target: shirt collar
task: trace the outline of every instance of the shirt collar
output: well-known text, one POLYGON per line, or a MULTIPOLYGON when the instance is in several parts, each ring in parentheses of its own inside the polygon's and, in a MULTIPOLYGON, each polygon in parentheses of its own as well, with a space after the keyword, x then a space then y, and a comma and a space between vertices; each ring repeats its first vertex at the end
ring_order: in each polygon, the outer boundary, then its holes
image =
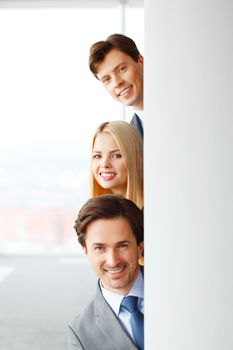
MULTIPOLYGON (((111 307, 117 316, 119 314, 120 308, 120 307, 122 300, 125 296, 123 295, 112 292, 103 288, 102 284, 100 283, 101 290, 104 297, 107 302, 111 307)), ((131 295, 134 296, 144 299, 144 284, 143 277, 141 271, 140 271, 130 291, 127 296, 131 295)))

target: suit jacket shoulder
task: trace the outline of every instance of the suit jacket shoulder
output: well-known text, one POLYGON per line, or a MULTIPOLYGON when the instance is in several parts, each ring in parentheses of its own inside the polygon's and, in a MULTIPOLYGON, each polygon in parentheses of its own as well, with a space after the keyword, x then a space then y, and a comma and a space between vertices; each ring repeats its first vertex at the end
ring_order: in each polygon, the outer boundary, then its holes
POLYGON ((95 297, 92 301, 80 315, 75 318, 68 327, 69 347, 70 350, 75 350, 79 349, 92 350, 137 350, 137 348, 130 338, 123 329, 115 314, 102 295, 99 285, 95 297))

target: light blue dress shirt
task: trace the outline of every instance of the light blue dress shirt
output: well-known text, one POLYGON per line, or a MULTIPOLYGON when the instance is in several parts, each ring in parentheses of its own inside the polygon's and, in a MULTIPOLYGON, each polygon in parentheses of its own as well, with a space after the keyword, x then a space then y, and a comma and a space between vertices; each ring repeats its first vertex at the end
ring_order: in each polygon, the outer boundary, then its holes
POLYGON ((112 292, 107 290, 100 284, 101 286, 102 293, 105 299, 112 309, 120 321, 123 327, 133 340, 134 340, 130 322, 130 312, 123 308, 121 310, 120 308, 122 300, 125 296, 137 296, 138 298, 138 308, 144 315, 144 284, 143 277, 141 271, 140 271, 137 278, 134 283, 128 295, 123 295, 115 293, 112 292))

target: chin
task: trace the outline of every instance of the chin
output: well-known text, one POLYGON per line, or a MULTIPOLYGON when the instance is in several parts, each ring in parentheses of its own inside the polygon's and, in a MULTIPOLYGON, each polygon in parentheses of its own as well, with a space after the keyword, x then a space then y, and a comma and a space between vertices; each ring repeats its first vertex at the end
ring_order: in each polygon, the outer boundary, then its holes
POLYGON ((125 101, 121 103, 127 107, 133 106, 131 105, 133 104, 129 101, 125 101))
POLYGON ((109 190, 110 192, 112 187, 105 186, 100 186, 105 190, 109 190))

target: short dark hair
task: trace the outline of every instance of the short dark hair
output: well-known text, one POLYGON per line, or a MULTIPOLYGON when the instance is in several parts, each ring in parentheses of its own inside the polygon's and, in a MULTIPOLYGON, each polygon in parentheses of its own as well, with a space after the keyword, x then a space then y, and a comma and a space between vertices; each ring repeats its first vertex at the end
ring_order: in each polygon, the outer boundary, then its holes
POLYGON ((99 63, 103 62, 103 61, 108 53, 109 52, 114 48, 119 50, 130 56, 133 60, 137 62, 139 58, 140 54, 140 53, 134 41, 130 38, 122 34, 112 34, 104 41, 99 41, 93 44, 90 49, 89 60, 89 67, 92 73, 97 77, 97 67, 99 63))
POLYGON ((136 204, 126 198, 115 195, 110 194, 106 194, 91 198, 86 202, 80 210, 77 218, 75 222, 74 228, 77 234, 79 243, 84 247, 86 246, 85 240, 88 226, 90 223, 100 219, 109 219, 121 217, 127 220, 132 230, 138 244, 143 241, 143 215, 142 211, 138 208, 136 204))

